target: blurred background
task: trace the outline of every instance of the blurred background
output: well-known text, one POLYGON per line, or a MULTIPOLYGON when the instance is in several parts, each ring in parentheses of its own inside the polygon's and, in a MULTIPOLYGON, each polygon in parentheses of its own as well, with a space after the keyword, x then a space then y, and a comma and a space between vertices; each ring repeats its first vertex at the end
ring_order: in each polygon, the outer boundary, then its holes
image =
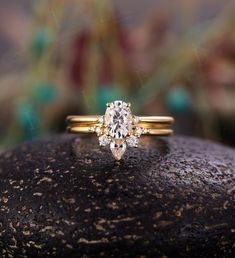
POLYGON ((67 115, 76 114, 103 114, 106 102, 118 99, 131 102, 133 113, 144 115, 172 115, 176 118, 175 129, 177 134, 191 135, 215 140, 235 147, 235 3, 231 0, 177 0, 173 1, 159 0, 58 0, 54 1, 48 0, 33 1, 29 0, 0 0, 0 152, 20 143, 55 133, 64 132, 66 127, 64 120, 67 115))

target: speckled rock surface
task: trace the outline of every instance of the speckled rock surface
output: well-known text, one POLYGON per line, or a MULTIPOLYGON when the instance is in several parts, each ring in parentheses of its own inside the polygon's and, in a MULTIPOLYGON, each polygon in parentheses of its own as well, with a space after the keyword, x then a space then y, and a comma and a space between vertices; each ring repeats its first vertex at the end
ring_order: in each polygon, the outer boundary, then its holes
POLYGON ((235 150, 206 141, 182 137, 176 137, 160 139, 149 137, 141 140, 141 149, 128 149, 122 162, 115 162, 109 149, 99 149, 96 137, 86 136, 79 138, 63 134, 47 140, 38 141, 23 145, 16 149, 0 156, 0 257, 44 257, 72 258, 85 257, 164 257, 235 257, 235 150))

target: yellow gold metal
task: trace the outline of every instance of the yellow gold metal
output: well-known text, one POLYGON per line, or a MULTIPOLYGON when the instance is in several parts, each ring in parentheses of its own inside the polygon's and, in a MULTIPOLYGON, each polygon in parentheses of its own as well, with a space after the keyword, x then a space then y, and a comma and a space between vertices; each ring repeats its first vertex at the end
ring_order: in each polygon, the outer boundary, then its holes
POLYGON ((86 116, 68 116, 66 119, 67 123, 76 123, 83 122, 94 123, 98 123, 99 121, 100 116, 96 116, 92 115, 88 116, 88 115, 86 116))
POLYGON ((173 135, 173 130, 171 129, 148 129, 147 133, 144 134, 148 135, 152 135, 165 136, 173 135))
MULTIPOLYGON (((158 129, 150 128, 142 135, 154 135, 165 136, 174 134, 172 129, 158 129)), ((68 132, 73 133, 95 133, 95 131, 93 127, 86 126, 82 127, 80 126, 72 127, 68 126, 67 129, 68 132)))
MULTIPOLYGON (((146 134, 153 135, 170 135, 174 132, 173 131, 170 127, 174 122, 174 118, 167 116, 139 116, 139 122, 134 126, 139 127, 146 129, 150 132, 146 134)), ((92 115, 88 115, 90 116, 67 116, 66 120, 69 126, 68 126, 67 130, 72 133, 88 133, 95 132, 95 128, 101 126, 102 124, 101 120, 102 116, 92 115)))
POLYGON ((173 117, 165 116, 139 116, 139 123, 143 122, 146 123, 167 123, 172 124, 174 123, 174 119, 173 117))
POLYGON ((126 103, 122 101, 114 101, 114 102, 106 104, 107 108, 105 114, 100 116, 99 115, 79 116, 68 116, 66 119, 68 126, 67 131, 71 133, 94 133, 97 135, 100 146, 109 146, 113 155, 116 160, 120 160, 122 156, 125 152, 127 147, 138 147, 139 139, 142 135, 147 135, 168 136, 173 134, 171 127, 174 122, 173 118, 169 116, 137 116, 133 115, 130 109, 131 105, 130 103, 126 103))
POLYGON ((89 127, 72 127, 68 126, 67 129, 68 132, 71 133, 95 133, 95 128, 89 127))
MULTIPOLYGON (((171 125, 170 124, 158 123, 142 123, 144 122, 137 124, 137 127, 145 128, 148 129, 146 128, 159 129, 165 129, 170 128, 171 125)), ((69 125, 72 127, 99 127, 103 124, 99 123, 94 123, 82 122, 79 122, 75 123, 69 125)), ((134 127, 136 127, 135 125, 134 127)))
MULTIPOLYGON (((139 120, 138 124, 147 123, 152 123, 169 124, 173 124, 174 122, 174 118, 167 116, 139 116, 139 120)), ((67 122, 71 124, 76 123, 86 122, 89 123, 99 123, 100 125, 99 119, 102 117, 100 116, 91 115, 89 116, 68 116, 66 119, 67 122)))

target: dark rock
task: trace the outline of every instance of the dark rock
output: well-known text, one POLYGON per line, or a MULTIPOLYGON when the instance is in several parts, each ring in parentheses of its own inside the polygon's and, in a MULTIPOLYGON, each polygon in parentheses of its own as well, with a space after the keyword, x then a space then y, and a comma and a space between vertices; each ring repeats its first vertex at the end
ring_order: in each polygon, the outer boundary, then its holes
POLYGON ((89 257, 163 257, 235 257, 235 150, 207 141, 184 137, 175 137, 162 139, 151 137, 142 138, 140 149, 128 149, 121 162, 115 162, 109 149, 100 149, 96 137, 87 136, 79 137, 64 135, 45 140, 28 143, 0 156, 0 257, 44 257, 68 258, 89 257))

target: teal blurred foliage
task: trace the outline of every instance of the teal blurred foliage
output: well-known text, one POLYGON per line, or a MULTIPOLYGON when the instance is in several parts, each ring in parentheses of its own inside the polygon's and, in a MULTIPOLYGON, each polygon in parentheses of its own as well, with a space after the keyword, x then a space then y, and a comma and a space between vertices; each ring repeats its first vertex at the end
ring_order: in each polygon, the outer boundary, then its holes
POLYGON ((189 93, 185 88, 181 87, 177 87, 170 90, 166 97, 166 105, 169 111, 174 114, 181 114, 189 110, 192 105, 192 102, 191 97, 189 93))
POLYGON ((31 140, 39 136, 40 126, 39 116, 37 111, 34 106, 31 103, 27 102, 21 102, 23 103, 19 103, 16 110, 16 119, 22 133, 22 141, 26 141, 31 140))
POLYGON ((32 86, 32 98, 36 103, 41 104, 49 104, 55 100, 56 98, 56 90, 55 86, 51 83, 47 81, 41 81, 32 86))
POLYGON ((122 99, 120 100, 125 100, 125 96, 123 91, 121 87, 114 86, 110 85, 111 86, 107 85, 107 86, 100 87, 98 90, 97 101, 98 99, 98 108, 97 108, 99 113, 104 113, 106 108, 106 103, 111 102, 115 100, 122 99))
POLYGON ((39 136, 40 136, 41 123, 40 122, 40 108, 44 105, 50 104, 55 100, 56 96, 56 90, 53 84, 49 82, 45 81, 40 81, 31 87, 31 92, 30 96, 31 96, 30 100, 19 103, 16 110, 16 118, 21 131, 22 137, 21 141, 26 141, 31 140, 39 136))
POLYGON ((33 36, 31 44, 31 48, 33 56, 37 59, 41 58, 41 57, 44 53, 44 52, 48 46, 52 43, 52 38, 47 28, 39 27, 35 32, 33 36))

